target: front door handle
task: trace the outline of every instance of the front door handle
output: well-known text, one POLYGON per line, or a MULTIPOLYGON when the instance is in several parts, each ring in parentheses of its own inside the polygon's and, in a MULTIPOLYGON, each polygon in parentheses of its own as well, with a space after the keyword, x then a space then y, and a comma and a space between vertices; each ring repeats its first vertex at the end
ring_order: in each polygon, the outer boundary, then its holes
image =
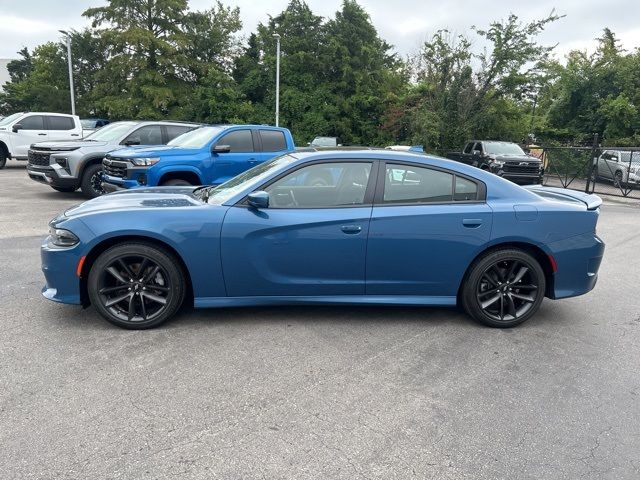
POLYGON ((476 228, 482 225, 483 221, 482 219, 466 218, 462 221, 464 227, 471 228, 476 228))
POLYGON ((342 225, 341 230, 346 234, 357 234, 361 232, 363 228, 359 225, 342 225))
POLYGON ((250 163, 255 163, 259 162, 259 160, 255 158, 249 158, 248 161, 250 163))
POLYGON ((43 133, 39 133, 38 136, 44 136, 47 134, 43 133))

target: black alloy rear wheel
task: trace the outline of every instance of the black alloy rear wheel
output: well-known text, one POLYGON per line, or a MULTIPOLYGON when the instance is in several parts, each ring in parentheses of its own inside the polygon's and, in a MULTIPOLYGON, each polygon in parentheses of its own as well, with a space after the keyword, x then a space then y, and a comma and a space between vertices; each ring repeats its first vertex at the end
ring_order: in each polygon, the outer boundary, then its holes
POLYGON ((491 327, 506 328, 518 325, 529 319, 537 312, 544 297, 546 285, 544 272, 536 259, 525 251, 514 249, 500 249, 491 252, 474 262, 464 283, 462 294, 462 304, 468 314, 481 323, 491 327))
POLYGON ((130 329, 144 329, 156 327, 173 317, 183 302, 185 294, 185 276, 176 259, 168 252, 154 245, 143 243, 119 244, 108 249, 97 258, 90 271, 88 281, 88 292, 91 303, 106 320, 117 326, 130 329))

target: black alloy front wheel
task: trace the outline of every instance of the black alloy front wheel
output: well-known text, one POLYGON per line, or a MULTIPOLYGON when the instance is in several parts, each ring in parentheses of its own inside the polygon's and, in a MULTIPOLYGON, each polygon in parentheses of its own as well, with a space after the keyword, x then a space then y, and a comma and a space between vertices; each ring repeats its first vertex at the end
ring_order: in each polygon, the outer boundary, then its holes
POLYGON ((103 169, 102 164, 92 164, 86 168, 83 174, 81 184, 81 189, 84 195, 90 198, 95 198, 106 193, 102 186, 102 179, 103 169))
POLYGON ((524 251, 516 249, 502 249, 493 251, 477 260, 472 266, 463 286, 462 301, 464 308, 474 319, 488 326, 503 328, 513 327, 531 318, 537 311, 544 297, 546 285, 544 272, 536 259, 524 251))
POLYGON ((131 329, 146 329, 160 325, 172 317, 182 305, 185 294, 185 276, 179 264, 173 256, 161 248, 145 243, 119 244, 108 249, 98 257, 91 268, 88 280, 88 291, 91 303, 106 320, 120 327, 131 329))

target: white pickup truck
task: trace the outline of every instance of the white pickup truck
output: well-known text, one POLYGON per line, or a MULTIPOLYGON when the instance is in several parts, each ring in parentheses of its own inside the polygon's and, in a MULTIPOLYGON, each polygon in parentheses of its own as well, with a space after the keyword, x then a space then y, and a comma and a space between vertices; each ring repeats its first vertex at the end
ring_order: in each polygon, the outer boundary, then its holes
POLYGON ((46 141, 69 140, 78 140, 82 138, 82 127, 78 116, 65 114, 34 112, 21 112, 6 117, 0 120, 0 169, 6 165, 7 159, 28 160, 28 151, 31 144, 46 141))

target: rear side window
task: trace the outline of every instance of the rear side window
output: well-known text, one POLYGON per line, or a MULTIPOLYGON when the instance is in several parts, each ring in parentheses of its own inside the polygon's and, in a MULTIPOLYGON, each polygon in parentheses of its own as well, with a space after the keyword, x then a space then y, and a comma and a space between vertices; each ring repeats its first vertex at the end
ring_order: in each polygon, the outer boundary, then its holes
POLYGON ((280 131, 266 130, 259 130, 260 138, 261 138, 263 151, 268 152, 273 152, 282 151, 287 149, 285 137, 284 133, 280 131))
POLYGON ((138 129, 129 135, 122 143, 128 143, 132 145, 159 145, 163 144, 161 126, 159 125, 148 125, 150 126, 145 126, 138 129))
POLYGON ((44 130, 44 117, 39 115, 32 115, 22 119, 18 122, 24 130, 44 130))
POLYGON ((189 126, 182 126, 166 125, 167 141, 170 141, 179 136, 193 129, 195 127, 189 126))
POLYGON ((478 192, 478 185, 474 182, 465 178, 456 176, 455 181, 454 201, 472 201, 477 200, 478 192))
POLYGON ((230 148, 230 153, 249 152, 254 152, 253 140, 251 130, 246 129, 244 130, 238 130, 230 132, 221 137, 216 143, 216 145, 228 145, 230 148))
POLYGON ((47 116, 48 130, 71 130, 75 128, 75 125, 73 119, 69 117, 55 116, 47 116))
POLYGON ((383 199, 384 203, 435 203, 452 201, 453 195, 453 175, 442 171, 419 167, 402 165, 387 164, 383 199))

